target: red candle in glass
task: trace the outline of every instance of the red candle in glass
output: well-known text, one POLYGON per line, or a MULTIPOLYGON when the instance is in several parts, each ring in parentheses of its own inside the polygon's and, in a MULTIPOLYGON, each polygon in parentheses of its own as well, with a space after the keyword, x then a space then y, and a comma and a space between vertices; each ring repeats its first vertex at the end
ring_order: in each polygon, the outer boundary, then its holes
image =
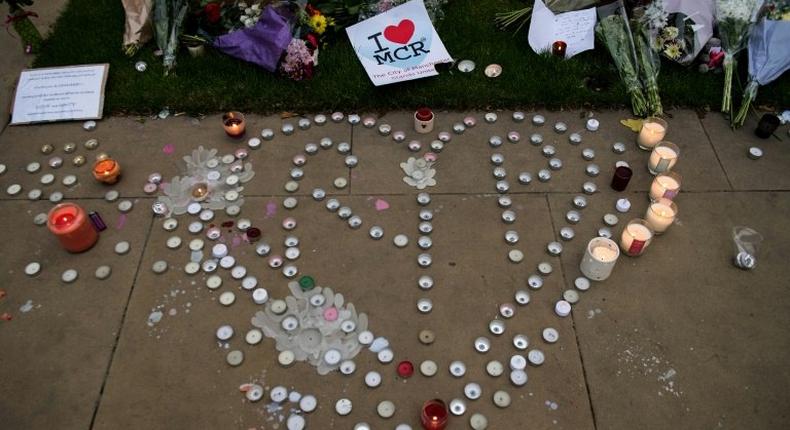
POLYGON ((633 174, 632 170, 628 167, 624 166, 618 166, 615 170, 611 184, 612 189, 616 191, 624 191, 628 185, 633 174))
POLYGON ((565 58, 566 54, 567 46, 566 42, 560 40, 556 41, 552 44, 552 54, 559 57, 565 58))
POLYGON ((244 135, 246 127, 246 122, 243 114, 239 112, 233 111, 224 114, 222 118, 223 123, 223 127, 227 135, 231 137, 238 138, 242 137, 244 135))
POLYGON ((421 413, 421 421, 422 427, 426 430, 442 430, 446 428, 448 421, 448 410, 446 405, 441 399, 434 399, 426 402, 423 407, 421 413))
POLYGON ((48 215, 47 226, 52 233, 57 236, 61 244, 67 251, 75 253, 84 251, 92 247, 98 241, 98 235, 91 223, 85 211, 79 206, 73 203, 63 203, 57 205, 51 209, 48 215))
POLYGON ((398 364, 397 368, 397 372, 400 377, 404 378, 408 378, 412 376, 414 372, 414 368, 413 364, 409 361, 403 361, 398 364))

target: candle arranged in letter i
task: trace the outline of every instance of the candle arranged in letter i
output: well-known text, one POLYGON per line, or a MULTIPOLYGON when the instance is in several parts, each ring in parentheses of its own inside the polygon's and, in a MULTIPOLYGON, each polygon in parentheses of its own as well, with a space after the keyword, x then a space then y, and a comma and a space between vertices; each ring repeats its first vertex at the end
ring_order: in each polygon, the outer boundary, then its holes
POLYGON ((650 189, 649 196, 651 202, 654 202, 661 198, 672 200, 677 196, 680 191, 681 183, 681 176, 674 172, 665 172, 657 175, 654 179, 650 189))
POLYGON ((641 219, 634 219, 629 222, 624 229, 621 236, 620 247, 628 256, 638 256, 642 254, 650 243, 653 236, 653 232, 645 220, 641 219))
POLYGON ((670 142, 660 142, 653 150, 648 161, 648 169, 652 175, 656 175, 660 173, 666 172, 671 170, 677 162, 680 152, 679 148, 674 144, 670 142))
POLYGON ((232 111, 224 114, 222 118, 223 123, 223 127, 227 135, 231 137, 238 138, 242 137, 244 135, 246 127, 246 123, 244 115, 241 112, 232 111))
POLYGON ((421 421, 422 427, 426 430, 442 430, 446 428, 448 421, 448 412, 447 407, 443 401, 438 399, 434 399, 426 402, 423 407, 421 413, 421 421))
POLYGON ((602 237, 595 237, 588 243, 585 254, 580 264, 580 270, 587 278, 597 281, 602 281, 606 279, 610 276, 613 269, 619 256, 620 251, 617 244, 610 239, 602 237))
POLYGON ((669 125, 663 119, 655 117, 647 117, 644 121, 637 138, 637 144, 640 149, 646 150, 650 150, 663 140, 666 134, 669 125))
POLYGON ((57 205, 50 210, 47 220, 47 225, 50 231, 57 236, 62 246, 67 250, 75 253, 85 251, 94 245, 98 239, 98 235, 90 221, 85 211, 79 206, 73 203, 63 203, 57 205))
POLYGON ((676 204, 670 200, 664 198, 660 198, 655 202, 650 204, 646 212, 645 219, 648 225, 652 228, 656 235, 663 234, 675 220, 678 210, 676 204))

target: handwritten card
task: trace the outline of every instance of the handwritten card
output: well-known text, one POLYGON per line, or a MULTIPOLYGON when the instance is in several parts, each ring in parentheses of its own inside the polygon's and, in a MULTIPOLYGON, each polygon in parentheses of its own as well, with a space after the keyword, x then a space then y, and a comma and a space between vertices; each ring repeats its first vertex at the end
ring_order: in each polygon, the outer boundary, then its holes
POLYGON ((552 44, 556 41, 564 41, 567 45, 566 58, 569 58, 581 52, 594 48, 594 27, 596 23, 596 11, 594 7, 577 11, 555 14, 540 0, 535 0, 528 37, 528 41, 534 52, 539 53, 552 50, 552 44))
POLYGON ((103 111, 104 92, 109 64, 97 64, 52 68, 30 69, 22 71, 15 94, 11 125, 69 120, 101 119, 103 111))

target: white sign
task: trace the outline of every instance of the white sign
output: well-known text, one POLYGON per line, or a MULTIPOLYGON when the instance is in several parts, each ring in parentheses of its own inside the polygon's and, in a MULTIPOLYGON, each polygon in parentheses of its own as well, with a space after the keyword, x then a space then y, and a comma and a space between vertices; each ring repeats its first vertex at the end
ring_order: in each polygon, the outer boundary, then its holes
POLYGON ((68 120, 101 119, 103 109, 104 91, 109 64, 100 64, 96 65, 73 66, 65 67, 22 70, 17 87, 13 107, 11 124, 20 124, 68 120))
POLYGON ((581 52, 594 48, 594 27, 596 23, 596 7, 568 12, 555 15, 541 0, 535 0, 528 37, 528 41, 534 52, 539 53, 546 51, 550 52, 555 41, 564 41, 567 45, 565 58, 569 58, 581 52))
POLYGON ((413 0, 376 16, 346 28, 351 43, 357 55, 373 84, 377 86, 437 75, 434 65, 453 61, 433 26, 422 0, 413 0))

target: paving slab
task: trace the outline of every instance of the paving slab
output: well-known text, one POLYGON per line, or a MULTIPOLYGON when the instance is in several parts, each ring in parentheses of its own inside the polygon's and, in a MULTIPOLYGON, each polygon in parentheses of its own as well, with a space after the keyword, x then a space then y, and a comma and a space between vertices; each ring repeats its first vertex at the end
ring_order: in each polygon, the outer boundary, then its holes
POLYGON ((774 136, 768 139, 758 138, 754 133, 758 119, 752 114, 744 126, 736 130, 732 130, 727 119, 720 114, 710 114, 701 120, 732 185, 733 189, 745 191, 750 190, 785 190, 790 189, 790 178, 786 173, 787 167, 790 162, 790 153, 787 149, 790 138, 788 134, 788 125, 780 126, 774 136), (764 155, 760 160, 753 160, 748 157, 748 149, 753 146, 763 149, 764 155))
POLYGON ((90 200, 79 202, 87 210, 98 210, 109 227, 92 249, 80 254, 70 254, 61 248, 46 226, 33 226, 32 219, 38 212, 47 212, 52 205, 44 202, 29 203, 4 201, 0 206, 0 235, 5 238, 0 245, 3 264, 0 274, 0 287, 6 297, 0 296, 0 314, 9 314, 13 319, 0 321, 0 343, 3 347, 0 357, 0 383, 7 392, 0 399, 0 423, 7 429, 89 428, 114 348, 116 339, 150 225, 150 216, 137 216, 132 212, 120 224, 121 216, 107 202, 90 200), (109 265, 113 270, 108 280, 97 280, 94 274, 99 265, 109 265), (133 244, 128 254, 120 256, 113 251, 115 244, 123 239, 133 244), (69 285, 61 281, 61 274, 68 269, 76 269, 80 276, 69 285), (25 267, 32 262, 38 262, 42 269, 36 277, 25 275, 25 267))
MULTIPOLYGON (((381 365, 368 350, 357 355, 357 373, 347 377, 336 372, 320 378, 313 367, 301 362, 286 370, 276 364, 276 351, 270 338, 253 348, 242 341, 257 306, 224 271, 222 288, 213 293, 204 286, 206 275, 185 276, 181 269, 189 254, 187 250, 169 251, 163 246, 168 234, 155 223, 99 411, 95 428, 125 428, 182 426, 275 428, 290 410, 267 413, 264 402, 249 405, 238 391, 239 384, 256 380, 268 388, 280 385, 319 397, 319 409, 306 417, 310 428, 349 428, 361 420, 380 427, 406 422, 417 428, 419 407, 427 398, 461 398, 464 383, 475 381, 483 386, 483 399, 470 403, 467 415, 450 421, 461 428, 472 412, 484 412, 494 429, 508 425, 568 428, 592 428, 591 414, 571 321, 554 317, 549 311, 560 290, 559 273, 548 277, 542 290, 533 292, 533 301, 508 321, 507 332, 499 339, 487 333, 487 323, 496 316, 498 303, 512 302, 515 289, 523 287, 536 262, 548 257, 535 248, 525 248, 526 261, 518 266, 507 262, 499 210, 492 196, 436 196, 430 207, 435 208, 434 263, 429 269, 418 269, 416 239, 418 207, 412 196, 381 196, 390 207, 384 211, 374 195, 340 199, 362 217, 364 226, 354 231, 321 204, 304 197, 295 211, 280 210, 268 219, 261 216, 271 198, 248 198, 242 214, 251 217, 278 254, 285 232, 278 226, 282 217, 292 215, 300 222, 295 232, 301 240, 302 255, 296 262, 301 272, 314 275, 319 285, 332 287, 369 316, 371 330, 390 339, 397 361, 408 359, 418 364, 426 358, 437 361, 440 374, 430 379, 417 375, 405 381, 396 377, 394 364, 381 365), (484 374, 485 362, 495 358, 506 364, 515 350, 510 343, 515 332, 528 335, 532 344, 545 351, 548 360, 541 368, 529 368, 529 382, 524 388, 514 388, 504 376, 495 379, 484 374), (228 348, 219 346, 213 335, 220 324, 231 324, 237 331, 228 348), (498 410, 489 400, 496 389, 506 389, 514 399, 508 410, 498 410), (389 399, 398 407, 394 417, 386 421, 374 415, 377 402, 389 399), (352 415, 341 418, 334 413, 334 401, 345 396, 355 401, 352 415), (540 340, 539 331, 551 324, 561 332, 559 343, 550 346, 540 340), (383 374, 383 387, 373 390, 363 387, 364 374, 371 369, 383 374), (465 361, 469 376, 456 380, 446 371, 451 360, 465 361), (224 362, 225 354, 236 347, 245 352, 243 365, 233 369, 224 362), (485 356, 473 351, 474 338, 485 335, 492 338, 493 349, 485 356), (416 284, 420 273, 432 273, 437 286, 423 294, 416 284), (415 307, 418 297, 430 297, 436 305, 431 314, 421 315, 415 307), (417 334, 425 328, 435 331, 438 340, 431 346, 420 345, 417 334), (235 291, 238 300, 228 309, 215 301, 222 291, 235 291), (164 258, 173 265, 167 273, 158 276, 149 269, 155 260, 164 258), (399 231, 413 238, 408 248, 397 249, 391 239, 399 231), (368 237, 367 228, 375 224, 384 227, 385 237, 377 242, 368 237), (164 311, 164 319, 152 327, 146 323, 152 310, 164 311)), ((520 196, 515 199, 518 213, 530 216, 531 223, 522 222, 523 233, 543 242, 552 236, 547 204, 543 196, 520 196)), ((250 245, 239 245, 232 254, 267 287, 271 297, 281 298, 287 293, 284 275, 267 267, 250 245)), ((182 224, 177 233, 188 240, 182 224)))
MULTIPOLYGON (((338 142, 351 140, 351 125, 330 123, 322 127, 314 126, 307 130, 297 130, 292 136, 285 136, 279 131, 283 122, 296 123, 296 119, 282 120, 278 117, 249 116, 248 130, 244 138, 234 139, 227 136, 221 127, 221 115, 212 115, 199 120, 185 116, 169 117, 163 120, 139 119, 128 117, 114 117, 98 122, 96 130, 89 132, 82 129, 82 122, 59 123, 43 126, 9 126, 0 137, 0 159, 9 169, 0 179, 1 184, 19 183, 26 190, 13 198, 26 199, 27 189, 42 188, 39 179, 48 172, 56 175, 56 182, 45 189, 56 187, 69 198, 89 197, 100 198, 110 189, 115 189, 124 197, 146 197, 143 188, 151 172, 162 173, 166 181, 180 174, 183 167, 182 157, 199 146, 217 150, 219 154, 231 153, 240 148, 249 148, 247 142, 250 138, 259 137, 264 128, 273 128, 277 134, 273 141, 263 141, 260 149, 249 151, 250 159, 257 174, 247 185, 247 195, 286 194, 283 186, 289 177, 293 156, 302 153, 305 144, 311 142, 318 143, 322 137, 330 137, 335 143, 332 150, 324 151, 308 159, 310 173, 301 182, 297 194, 309 194, 314 187, 322 187, 337 193, 348 193, 348 190, 332 190, 332 181, 337 177, 348 178, 348 170, 335 149, 338 142), (91 171, 96 155, 107 153, 122 165, 122 179, 114 186, 110 187, 94 180, 91 171), (71 174, 77 175, 79 184, 69 188, 59 185, 62 178, 71 174), (48 161, 54 157, 61 157, 64 165, 57 169, 49 168, 48 161), (24 170, 30 162, 37 162, 42 166, 40 171, 30 174, 24 170), (72 165, 72 159, 80 154, 88 161, 79 168, 72 165), (84 144, 89 139, 98 139, 99 147, 93 150, 85 149, 84 144), (47 143, 56 149, 50 154, 42 154, 40 149, 47 143), (75 143, 78 148, 72 153, 64 153, 66 143, 75 143)), ((11 197, 3 193, 3 198, 11 197)))
MULTIPOLYGON (((790 197, 785 193, 724 193, 679 195, 681 222, 653 241, 643 256, 636 258, 621 256, 611 278, 594 286, 575 307, 573 314, 598 428, 624 429, 629 428, 782 428, 786 422, 790 398, 785 389, 790 379, 785 363, 790 351, 790 342, 779 331, 788 324, 787 270, 783 268, 790 252, 788 233, 782 217, 759 215, 786 213, 790 207, 790 197), (731 264, 733 253, 731 230, 736 225, 751 226, 767 238, 760 251, 756 270, 748 272, 737 269, 731 264)), ((570 248, 563 255, 563 266, 568 282, 580 274, 578 267, 584 246, 570 248)), ((594 224, 588 223, 579 229, 583 238, 591 237, 594 224)), ((563 198, 551 195, 552 208, 564 206, 563 198)), ((559 211, 553 209, 555 222, 559 222, 559 211)), ((646 202, 634 214, 641 213, 646 202)), ((615 229, 618 238, 622 227, 615 229)))

